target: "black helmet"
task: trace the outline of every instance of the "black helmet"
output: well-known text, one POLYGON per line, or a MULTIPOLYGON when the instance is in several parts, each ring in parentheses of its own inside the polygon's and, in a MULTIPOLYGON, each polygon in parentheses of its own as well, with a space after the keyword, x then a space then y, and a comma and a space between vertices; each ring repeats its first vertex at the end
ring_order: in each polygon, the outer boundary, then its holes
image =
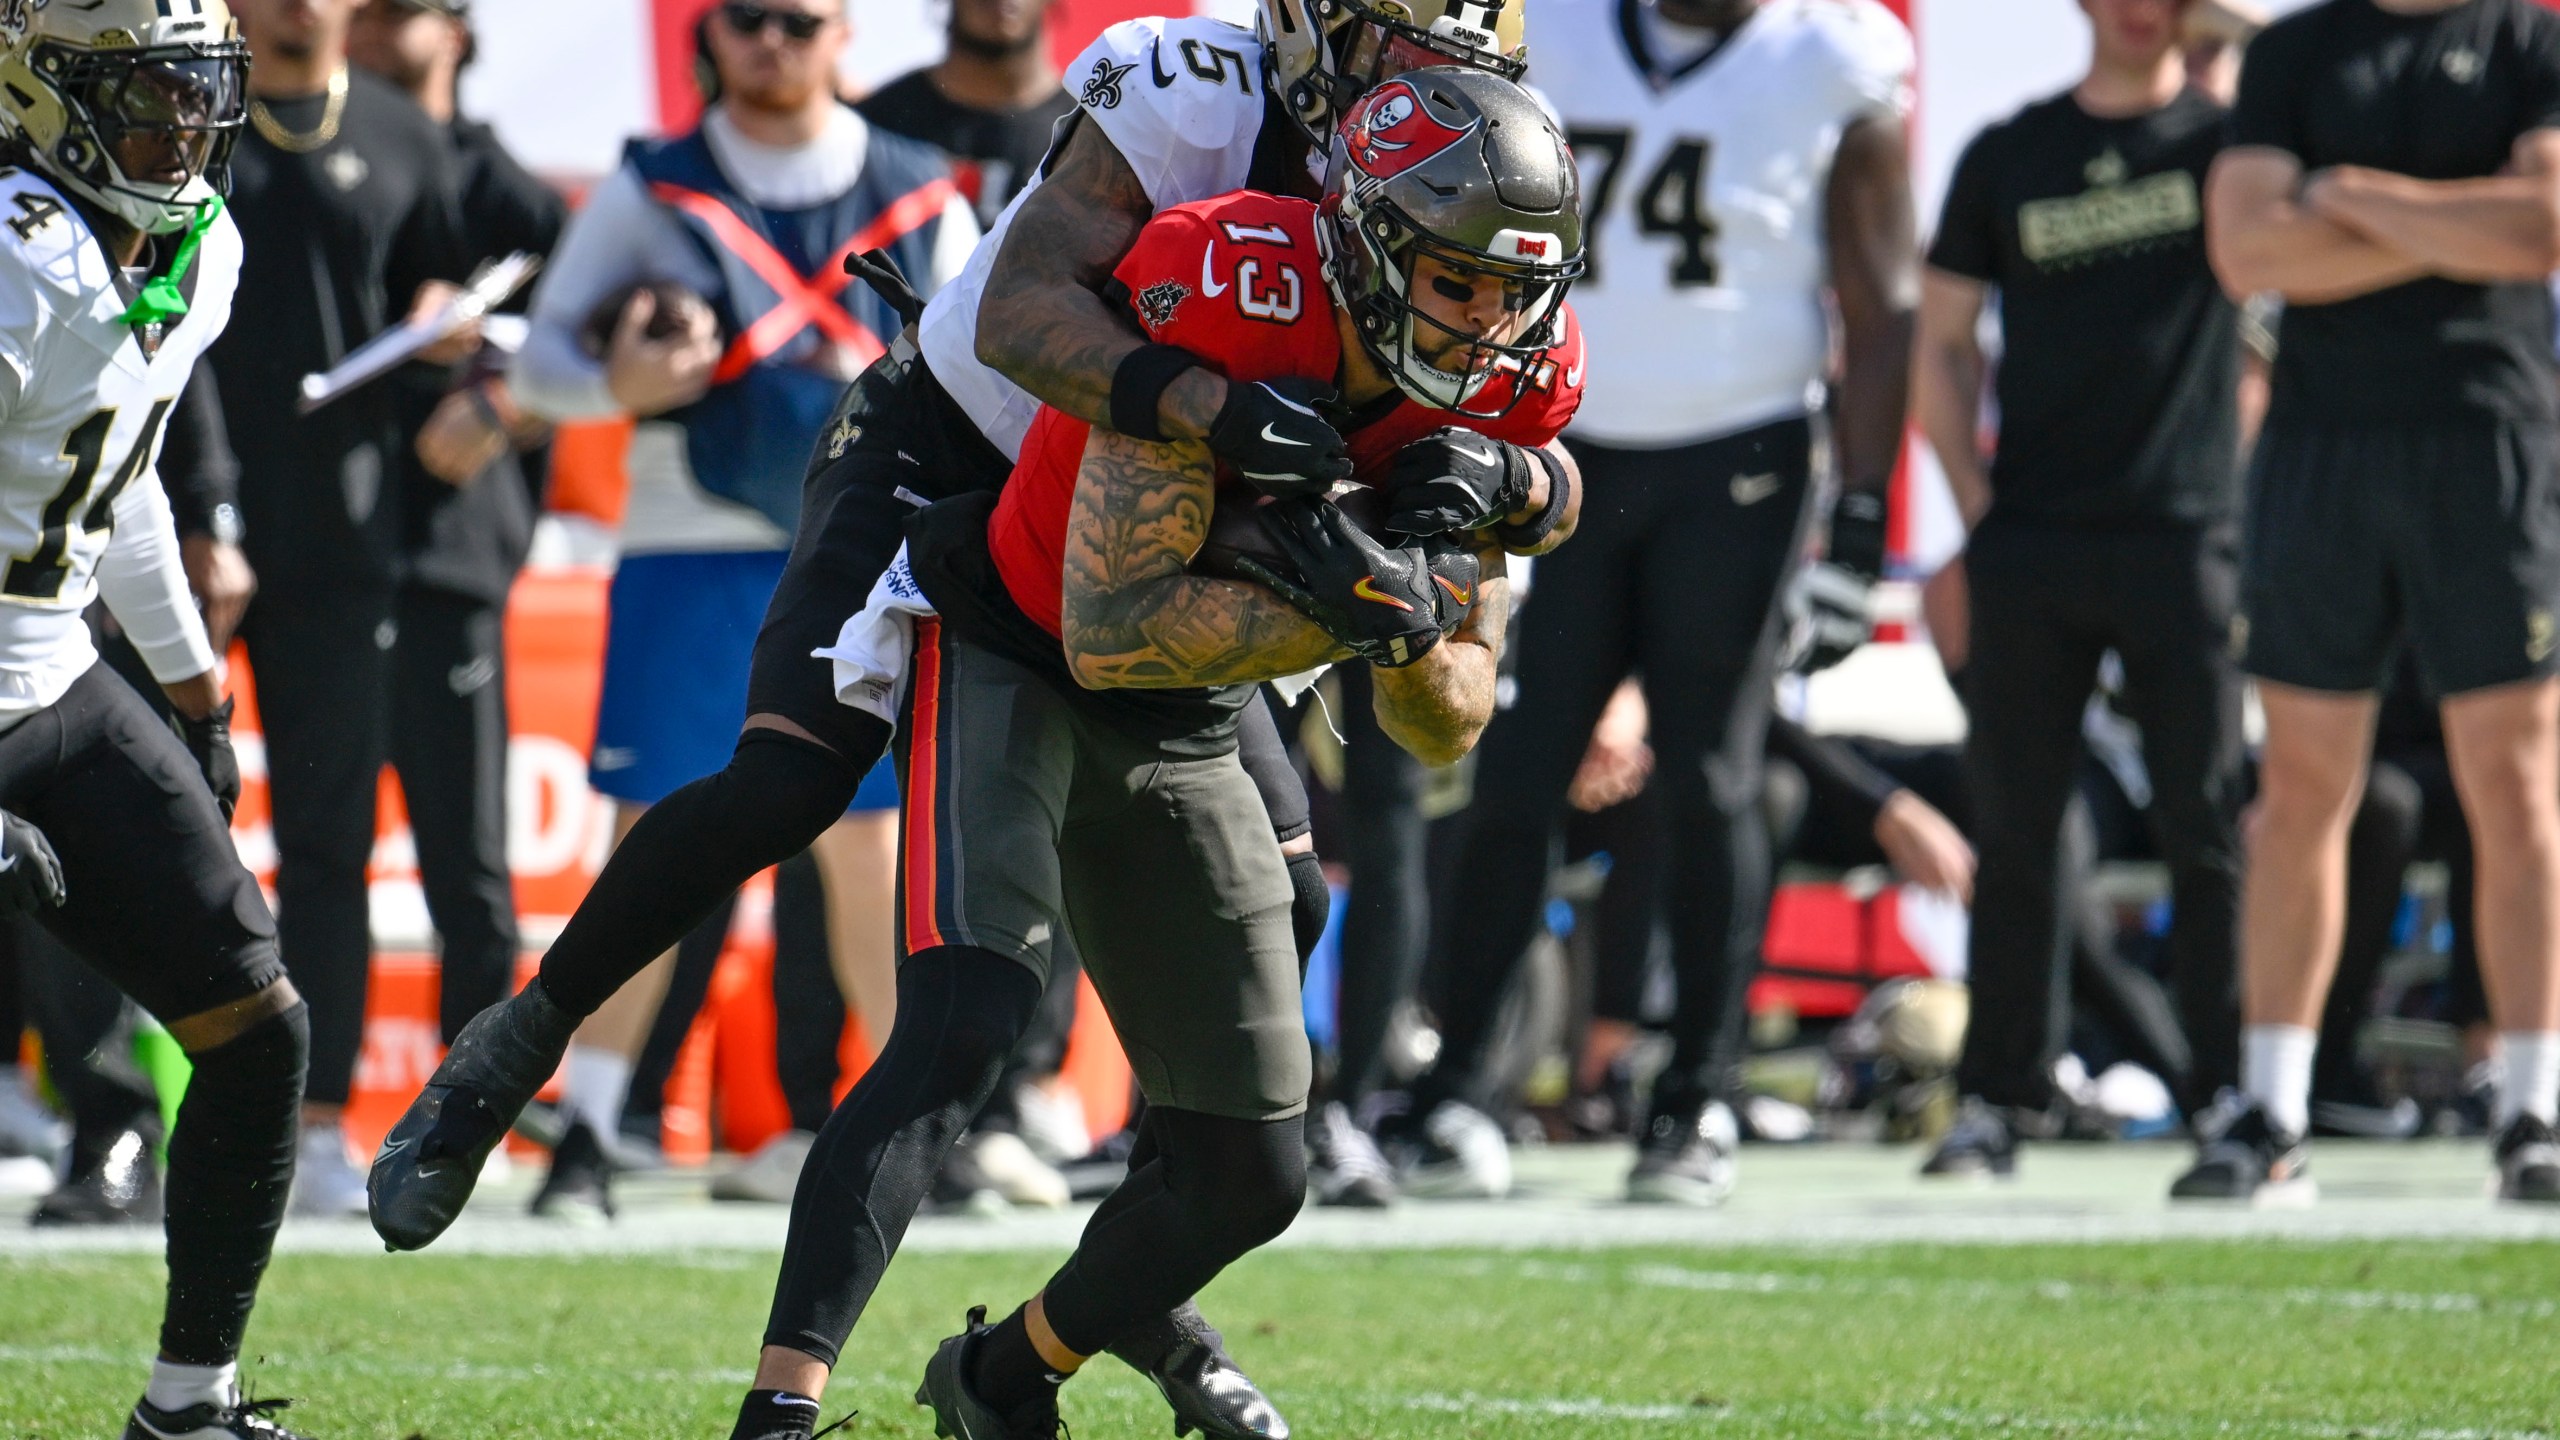
POLYGON ((1584 252, 1577 171, 1563 137, 1545 111, 1520 86, 1479 70, 1436 66, 1399 77, 1371 89, 1347 114, 1333 139, 1320 234, 1328 251, 1327 275, 1337 299, 1354 319, 1363 347, 1410 397, 1425 405, 1487 419, 1507 411, 1527 386, 1507 386, 1510 398, 1490 413, 1469 408, 1490 378, 1501 369, 1533 374, 1562 335, 1562 305, 1570 282, 1584 272, 1584 252), (1421 255, 1501 281, 1525 325, 1513 340, 1502 343, 1461 334, 1423 314, 1412 302, 1414 262, 1421 255), (1423 326, 1466 341, 1465 364, 1453 372, 1428 363, 1414 341, 1423 326))

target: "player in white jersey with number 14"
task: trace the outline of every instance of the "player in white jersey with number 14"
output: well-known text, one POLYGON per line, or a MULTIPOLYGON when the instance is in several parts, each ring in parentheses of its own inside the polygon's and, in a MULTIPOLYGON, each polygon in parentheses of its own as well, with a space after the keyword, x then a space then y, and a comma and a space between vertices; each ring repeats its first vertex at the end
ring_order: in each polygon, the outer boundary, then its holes
POLYGON ((29 912, 161 1020, 190 1057, 194 1071, 168 1145, 168 1297, 157 1362, 124 1440, 290 1440, 267 1416, 279 1402, 242 1402, 235 1365, 255 1292, 286 1205, 308 1041, 304 1007, 279 963, 271 917, 231 844, 226 821, 239 792, 221 673, 187 587, 169 505, 154 468, 164 425, 198 359, 229 319, 242 246, 220 203, 231 146, 244 117, 247 53, 221 0, 0 1, 0 439, 0 908, 29 912), (180 715, 177 732, 99 661, 83 613, 102 596, 180 715))

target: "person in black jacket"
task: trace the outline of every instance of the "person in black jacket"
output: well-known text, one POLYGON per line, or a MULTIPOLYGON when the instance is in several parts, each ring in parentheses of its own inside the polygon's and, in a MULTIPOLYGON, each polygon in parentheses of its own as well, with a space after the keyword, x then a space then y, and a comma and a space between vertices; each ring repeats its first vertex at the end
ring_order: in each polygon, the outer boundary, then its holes
MULTIPOLYGON (((360 1213, 364 1188, 338 1127, 361 1046, 371 944, 366 870, 375 839, 377 777, 390 754, 393 650, 401 631, 402 576, 410 569, 407 433, 416 423, 393 382, 362 388, 305 417, 299 409, 301 377, 328 368, 408 314, 440 307, 468 271, 450 138, 397 88, 347 65, 344 39, 357 0, 245 0, 237 9, 253 49, 251 124, 236 150, 232 211, 247 244, 238 305, 244 320, 211 352, 241 469, 243 541, 261 587, 243 622, 268 751, 281 951, 310 1005, 313 1042, 295 1201, 301 1213, 360 1213)), ((433 363, 459 362, 477 342, 465 333, 429 352, 433 363)), ((411 783, 413 797, 442 787, 411 783)))
MULTIPOLYGON (((506 855, 505 766, 508 732, 502 620, 508 593, 528 551, 545 481, 547 428, 517 411, 496 368, 475 358, 460 371, 419 366, 397 378, 396 401, 403 436, 405 570, 397 601, 399 636, 392 658, 391 757, 403 779, 430 914, 441 940, 440 1030, 447 1045, 470 1018, 511 992, 519 940, 506 855)), ((354 64, 399 87, 442 129, 450 144, 465 254, 474 263, 521 252, 548 255, 567 219, 565 201, 516 162, 490 128, 458 114, 457 85, 475 44, 462 0, 374 0, 357 12, 348 43, 354 64)))

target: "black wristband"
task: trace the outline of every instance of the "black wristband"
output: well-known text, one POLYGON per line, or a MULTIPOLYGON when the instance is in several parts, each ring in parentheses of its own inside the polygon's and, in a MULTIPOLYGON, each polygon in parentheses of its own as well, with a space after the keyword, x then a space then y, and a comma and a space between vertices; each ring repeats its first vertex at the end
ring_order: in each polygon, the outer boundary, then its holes
POLYGON ((1826 557, 1831 563, 1871 581, 1882 573, 1887 545, 1887 513, 1884 485, 1845 489, 1834 503, 1826 557))
POLYGON ((1111 428, 1129 437, 1153 443, 1165 443, 1167 439, 1161 428, 1160 409, 1163 393, 1177 377, 1201 364, 1200 358, 1182 347, 1150 342, 1129 354, 1116 369, 1110 395, 1111 428))
POLYGON ((1573 484, 1566 466, 1546 447, 1523 447, 1534 461, 1545 469, 1550 483, 1549 500, 1539 513, 1526 522, 1506 522, 1491 528, 1494 538, 1507 552, 1523 554, 1533 551, 1547 540, 1559 526, 1567 512, 1573 491, 1573 484))

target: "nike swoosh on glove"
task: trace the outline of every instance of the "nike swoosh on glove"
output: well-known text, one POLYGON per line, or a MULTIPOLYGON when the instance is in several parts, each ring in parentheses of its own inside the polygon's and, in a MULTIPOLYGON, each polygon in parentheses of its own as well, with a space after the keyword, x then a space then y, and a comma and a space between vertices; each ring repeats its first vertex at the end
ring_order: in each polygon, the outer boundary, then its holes
POLYGON ((1453 634, 1463 624, 1475 603, 1481 578, 1481 561, 1474 544, 1444 536, 1427 537, 1421 545, 1433 581, 1435 617, 1444 636, 1453 634))
POLYGON ((1433 535, 1483 528, 1526 508, 1533 490, 1533 463, 1525 448, 1452 426, 1405 445, 1393 458, 1384 487, 1389 499, 1388 529, 1406 535, 1433 535))
POLYGON ((1441 590, 1421 546, 1390 547, 1367 535, 1330 501, 1305 498, 1261 506, 1254 512, 1282 559, 1277 565, 1257 555, 1239 555, 1235 568, 1275 591, 1358 657, 1391 669, 1415 663, 1444 637, 1440 622, 1441 590))
POLYGON ((60 861, 44 834, 34 824, 13 813, 0 810, 0 913, 26 914, 63 905, 67 897, 60 861))
POLYGON ((1229 384, 1227 397, 1206 438, 1211 450, 1243 479, 1265 494, 1283 498, 1303 496, 1320 497, 1354 473, 1348 445, 1338 427, 1342 417, 1335 390, 1319 381, 1285 377, 1277 380, 1229 384))

